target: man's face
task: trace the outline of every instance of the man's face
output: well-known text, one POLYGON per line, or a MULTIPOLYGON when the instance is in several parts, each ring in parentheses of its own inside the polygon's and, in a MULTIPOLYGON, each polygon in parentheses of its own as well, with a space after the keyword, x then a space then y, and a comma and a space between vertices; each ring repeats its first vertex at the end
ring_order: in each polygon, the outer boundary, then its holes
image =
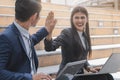
POLYGON ((38 22, 40 19, 40 15, 38 14, 34 17, 36 18, 32 21, 31 26, 35 27, 38 22))

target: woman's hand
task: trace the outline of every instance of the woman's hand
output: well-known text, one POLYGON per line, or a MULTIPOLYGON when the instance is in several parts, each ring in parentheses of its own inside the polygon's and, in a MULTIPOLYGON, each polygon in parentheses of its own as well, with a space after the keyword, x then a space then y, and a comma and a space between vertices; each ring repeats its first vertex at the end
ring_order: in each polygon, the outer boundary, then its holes
POLYGON ((45 22, 45 26, 48 32, 51 33, 52 33, 53 30, 57 22, 57 21, 54 17, 54 12, 50 11, 47 17, 45 22))
POLYGON ((47 30, 49 33, 50 34, 46 36, 47 41, 48 40, 51 40, 52 39, 52 35, 53 29, 54 29, 57 22, 58 21, 54 18, 54 14, 51 10, 51 13, 50 11, 46 19, 45 26, 47 30))
POLYGON ((100 66, 92 67, 94 66, 89 66, 89 68, 88 66, 86 70, 89 72, 95 73, 100 71, 99 70, 103 67, 101 66, 100 66))

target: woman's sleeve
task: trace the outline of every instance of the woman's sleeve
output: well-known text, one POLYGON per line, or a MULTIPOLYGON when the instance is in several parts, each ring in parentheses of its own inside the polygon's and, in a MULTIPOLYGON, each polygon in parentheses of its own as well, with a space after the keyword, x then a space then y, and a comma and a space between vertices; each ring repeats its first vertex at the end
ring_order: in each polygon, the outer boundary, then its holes
POLYGON ((67 38, 66 34, 66 30, 63 30, 59 36, 58 35, 56 39, 55 37, 54 41, 53 39, 49 40, 46 39, 44 40, 45 48, 46 51, 54 51, 61 46, 67 45, 66 44, 66 36, 67 38))

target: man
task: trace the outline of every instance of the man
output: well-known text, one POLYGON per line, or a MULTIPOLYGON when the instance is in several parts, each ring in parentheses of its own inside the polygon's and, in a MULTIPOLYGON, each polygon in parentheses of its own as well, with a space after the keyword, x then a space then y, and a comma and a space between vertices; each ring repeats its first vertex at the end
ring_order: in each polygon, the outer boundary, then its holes
POLYGON ((39 30, 38 30, 36 34, 33 34, 31 37, 28 32, 30 26, 35 26, 37 23, 39 19, 39 16, 41 8, 40 1, 38 0, 16 0, 15 5, 15 21, 10 25, 8 27, 5 31, 0 34, 0 80, 44 80, 51 80, 51 77, 42 73, 36 73, 37 71, 38 65, 38 61, 34 47, 36 44, 50 33, 52 33, 52 29, 53 30, 56 23, 56 20, 54 19, 54 15, 51 11, 47 17, 45 25, 46 26, 39 30))

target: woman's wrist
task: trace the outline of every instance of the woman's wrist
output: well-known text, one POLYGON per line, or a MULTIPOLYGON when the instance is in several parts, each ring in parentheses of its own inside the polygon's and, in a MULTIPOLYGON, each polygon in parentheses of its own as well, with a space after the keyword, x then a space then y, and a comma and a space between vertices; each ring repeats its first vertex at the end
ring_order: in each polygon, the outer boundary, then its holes
POLYGON ((46 35, 46 40, 51 41, 52 39, 52 33, 48 33, 50 34, 47 36, 46 35))

